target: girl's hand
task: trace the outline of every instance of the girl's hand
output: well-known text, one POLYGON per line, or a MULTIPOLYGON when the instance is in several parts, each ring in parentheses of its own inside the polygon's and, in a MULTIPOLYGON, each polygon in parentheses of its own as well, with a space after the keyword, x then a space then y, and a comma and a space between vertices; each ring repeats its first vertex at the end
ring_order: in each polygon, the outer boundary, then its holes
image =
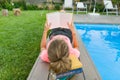
POLYGON ((45 25, 44 30, 45 32, 49 31, 51 24, 52 23, 48 24, 48 22, 46 22, 45 25))
POLYGON ((68 23, 67 24, 71 31, 75 30, 74 29, 73 24, 72 22, 68 23))
POLYGON ((69 27, 69 28, 72 32, 72 35, 75 34, 75 29, 72 22, 71 23, 67 23, 69 27))

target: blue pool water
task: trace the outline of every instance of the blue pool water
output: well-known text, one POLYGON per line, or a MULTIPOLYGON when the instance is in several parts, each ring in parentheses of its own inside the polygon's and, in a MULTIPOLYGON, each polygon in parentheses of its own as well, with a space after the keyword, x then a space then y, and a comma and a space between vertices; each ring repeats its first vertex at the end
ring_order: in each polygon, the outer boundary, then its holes
POLYGON ((120 25, 115 25, 99 24, 75 24, 75 25, 80 36, 81 37, 84 44, 90 56, 102 79, 103 80, 120 80, 120 25))

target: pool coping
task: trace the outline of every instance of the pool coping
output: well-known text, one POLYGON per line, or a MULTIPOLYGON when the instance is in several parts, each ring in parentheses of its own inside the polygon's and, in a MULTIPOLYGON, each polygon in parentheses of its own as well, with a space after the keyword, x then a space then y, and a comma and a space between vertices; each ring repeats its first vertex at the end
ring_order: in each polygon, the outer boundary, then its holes
MULTIPOLYGON (((90 56, 87 51, 82 41, 82 40, 78 34, 77 30, 76 33, 77 31, 77 36, 79 44, 80 56, 80 61, 82 62, 83 66, 84 76, 82 77, 86 76, 85 77, 85 80, 102 80, 93 62, 91 58, 90 57, 90 56)), ((84 79, 83 79, 83 80, 84 80, 84 79)))
POLYGON ((109 16, 105 15, 94 16, 88 15, 79 15, 75 14, 73 18, 74 18, 74 22, 79 23, 88 23, 101 24, 120 24, 120 20, 119 22, 120 19, 120 16, 112 15, 107 15, 109 16))

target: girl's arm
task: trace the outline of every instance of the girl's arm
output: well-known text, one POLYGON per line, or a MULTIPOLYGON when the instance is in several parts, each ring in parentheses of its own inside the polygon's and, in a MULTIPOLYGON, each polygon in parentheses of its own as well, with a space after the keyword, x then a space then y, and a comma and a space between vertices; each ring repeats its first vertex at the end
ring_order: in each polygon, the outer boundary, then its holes
POLYGON ((73 27, 73 23, 68 23, 68 25, 71 31, 72 31, 73 43, 73 47, 78 49, 79 47, 79 46, 78 42, 77 37, 74 26, 73 27))
POLYGON ((45 25, 42 38, 41 43, 41 50, 46 49, 47 36, 47 33, 50 27, 50 23, 49 26, 47 22, 46 21, 45 25))

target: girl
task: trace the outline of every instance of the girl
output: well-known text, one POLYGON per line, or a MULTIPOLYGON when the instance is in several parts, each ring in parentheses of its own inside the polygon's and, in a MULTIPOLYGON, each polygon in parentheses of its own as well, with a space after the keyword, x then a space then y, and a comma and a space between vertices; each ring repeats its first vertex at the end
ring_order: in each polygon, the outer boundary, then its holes
POLYGON ((77 40, 76 35, 73 24, 72 23, 68 23, 69 29, 63 28, 55 28, 50 30, 49 27, 50 29, 51 24, 48 24, 46 21, 45 25, 43 35, 41 42, 41 53, 40 58, 44 61, 50 63, 50 70, 51 70, 55 73, 57 74, 65 72, 71 69, 71 61, 69 57, 70 55, 74 55, 78 58, 80 54, 79 50, 78 49, 78 44, 77 40), (49 39, 47 43, 47 34, 49 30, 51 31, 49 35, 48 33, 49 39))

